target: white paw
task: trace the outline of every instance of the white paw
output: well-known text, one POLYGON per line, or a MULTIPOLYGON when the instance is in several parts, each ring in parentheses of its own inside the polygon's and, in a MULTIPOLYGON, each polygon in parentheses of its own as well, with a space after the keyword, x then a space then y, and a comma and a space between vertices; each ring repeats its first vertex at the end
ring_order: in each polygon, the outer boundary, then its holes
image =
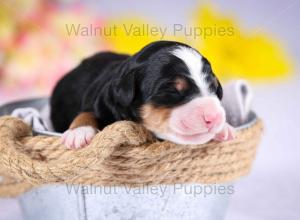
POLYGON ((79 127, 74 129, 70 129, 64 132, 61 139, 61 143, 65 145, 67 148, 72 149, 76 149, 84 147, 90 143, 92 139, 96 134, 98 130, 90 126, 82 126, 84 127, 79 127))
POLYGON ((227 123, 226 123, 223 128, 219 133, 217 133, 214 139, 215 140, 222 142, 222 141, 226 141, 233 140, 235 137, 235 130, 232 126, 227 123))

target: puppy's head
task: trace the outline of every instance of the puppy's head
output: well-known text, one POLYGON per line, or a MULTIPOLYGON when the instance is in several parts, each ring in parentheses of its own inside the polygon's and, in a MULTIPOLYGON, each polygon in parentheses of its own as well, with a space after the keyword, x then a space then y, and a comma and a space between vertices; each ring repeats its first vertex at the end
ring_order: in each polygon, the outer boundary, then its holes
POLYGON ((139 52, 130 58, 126 64, 125 70, 121 78, 119 94, 121 94, 122 105, 130 109, 132 115, 136 116, 136 120, 141 122, 144 126, 153 132, 159 138, 172 141, 181 144, 199 144, 204 143, 213 138, 222 128, 225 122, 225 112, 220 103, 222 96, 222 88, 218 80, 212 71, 210 64, 198 51, 184 44, 166 41, 160 41, 148 45, 139 52))

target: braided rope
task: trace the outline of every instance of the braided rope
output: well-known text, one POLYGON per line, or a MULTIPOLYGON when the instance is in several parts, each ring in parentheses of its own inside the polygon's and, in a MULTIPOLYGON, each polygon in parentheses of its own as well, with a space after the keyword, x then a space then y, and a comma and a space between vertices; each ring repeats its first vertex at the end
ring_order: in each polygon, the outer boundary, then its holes
POLYGON ((248 173, 251 167, 262 132, 262 122, 259 120, 250 127, 238 131, 236 140, 221 143, 213 142, 197 146, 184 146, 165 141, 159 142, 144 128, 136 123, 125 121, 117 122, 107 127, 96 135, 91 144, 85 148, 78 150, 67 150, 60 142, 58 137, 40 136, 32 136, 31 128, 19 119, 7 116, 0 117, 0 174, 4 179, 0 184, 0 196, 14 196, 24 192, 35 186, 48 183, 69 183, 103 185, 126 185, 137 186, 147 184, 167 184, 196 182, 201 183, 217 183, 235 180, 239 177, 248 173))

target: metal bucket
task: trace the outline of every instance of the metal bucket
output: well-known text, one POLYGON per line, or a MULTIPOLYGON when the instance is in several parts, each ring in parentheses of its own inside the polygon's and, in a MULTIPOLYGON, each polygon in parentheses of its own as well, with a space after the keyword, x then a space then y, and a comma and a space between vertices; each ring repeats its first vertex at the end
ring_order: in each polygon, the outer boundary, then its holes
MULTIPOLYGON (((19 197, 20 202, 25 220, 78 220, 123 219, 147 219, 151 220, 155 219, 174 220, 178 219, 199 220, 219 220, 224 219, 230 196, 234 193, 234 184, 185 184, 145 186, 132 188, 128 187, 105 187, 69 185, 64 184, 54 185, 46 185, 32 190, 19 197)), ((40 110, 48 103, 48 98, 41 98, 11 103, 0 107, 0 115, 10 114, 15 108, 26 107, 33 107, 40 110)), ((253 112, 249 117, 248 123, 238 128, 240 129, 250 126, 257 119, 253 112)), ((58 135, 57 133, 38 131, 34 131, 35 134, 58 135)))

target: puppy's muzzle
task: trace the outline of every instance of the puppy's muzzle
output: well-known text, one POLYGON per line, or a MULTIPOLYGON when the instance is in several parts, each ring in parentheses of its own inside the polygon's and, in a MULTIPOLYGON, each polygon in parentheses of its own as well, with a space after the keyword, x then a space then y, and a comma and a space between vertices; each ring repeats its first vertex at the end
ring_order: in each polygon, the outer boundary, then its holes
POLYGON ((216 133, 220 131, 222 127, 225 122, 225 112, 219 101, 216 97, 198 97, 185 104, 174 109, 171 113, 169 125, 172 130, 179 134, 187 135, 191 135, 205 133, 216 133))

